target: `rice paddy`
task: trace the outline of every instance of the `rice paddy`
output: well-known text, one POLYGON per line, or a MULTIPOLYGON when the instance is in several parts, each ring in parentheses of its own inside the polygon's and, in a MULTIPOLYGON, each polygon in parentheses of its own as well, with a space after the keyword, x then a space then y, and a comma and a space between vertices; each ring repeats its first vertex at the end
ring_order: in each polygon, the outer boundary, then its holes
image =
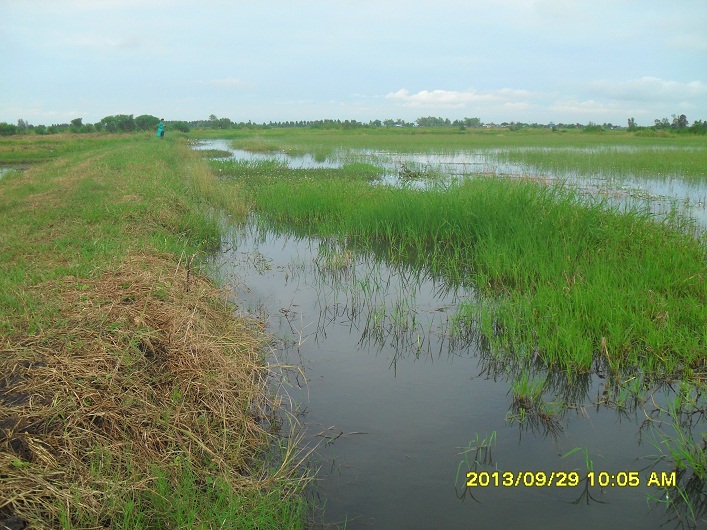
MULTIPOLYGON (((667 490, 611 490, 610 496, 587 487, 578 500, 610 502, 613 509, 595 507, 595 517, 622 517, 617 502, 632 512, 651 498, 677 520, 697 527, 704 518, 705 382, 707 378, 706 239, 700 217, 707 154, 703 139, 652 139, 613 135, 500 135, 408 132, 339 133, 260 131, 258 141, 318 157, 327 167, 288 166, 287 158, 213 161, 212 168, 227 186, 236 183, 255 216, 259 237, 233 236, 236 248, 272 252, 268 270, 259 272, 270 285, 247 294, 269 299, 270 315, 286 308, 289 341, 304 361, 307 377, 335 380, 349 391, 375 394, 378 403, 356 414, 362 431, 370 431, 382 409, 411 417, 394 421, 412 438, 418 430, 414 411, 385 404, 399 401, 389 387, 404 395, 411 391, 399 380, 418 363, 455 364, 469 382, 483 376, 499 382, 506 405, 498 409, 498 387, 477 395, 494 419, 483 422, 455 447, 467 446, 474 433, 494 431, 498 445, 496 466, 528 467, 509 455, 513 428, 529 439, 547 439, 563 446, 582 432, 587 455, 595 455, 607 438, 624 439, 611 431, 609 417, 633 417, 631 435, 657 440, 651 447, 626 441, 632 449, 606 449, 613 463, 644 470, 651 455, 656 469, 675 470, 682 478, 664 498, 667 490), (675 205, 657 214, 651 207, 609 200, 601 193, 571 185, 575 176, 593 173, 615 184, 630 180, 689 182, 693 209, 675 205), (470 164, 451 176, 441 166, 416 162, 415 158, 467 151, 486 159, 482 172, 470 164), (335 361, 361 377, 350 383, 317 364, 335 361), (519 176, 487 170, 491 160, 525 167, 519 176), (588 416, 588 408, 597 410, 593 428, 569 419, 588 416), (326 338, 331 334, 352 350, 344 354, 326 338), (677 382, 690 397, 675 405, 677 382), (387 358, 387 378, 371 371, 383 369, 378 357, 387 358), (314 264, 307 273, 291 262, 314 264), (336 329, 346 327, 352 343, 336 329)), ((317 400, 317 384, 310 382, 305 395, 293 393, 307 403, 308 417, 339 424, 353 412, 329 392, 317 400)), ((411 403, 434 402, 441 417, 458 417, 454 407, 431 396, 462 384, 452 367, 444 383, 427 371, 414 379, 427 394, 409 394, 411 403)), ((383 518, 378 508, 339 500, 332 485, 323 492, 334 521, 348 515, 383 518)), ((435 443, 443 454, 428 459, 437 466, 448 465, 450 442, 461 433, 444 421, 435 443)), ((351 465, 374 475, 360 480, 377 492, 394 486, 369 468, 368 457, 361 456, 351 465)), ((520 494, 486 489, 472 492, 487 503, 496 498, 503 506, 521 501, 520 494)), ((465 519, 464 509, 435 493, 449 525, 465 519)), ((244 285, 252 286, 258 276, 228 267, 238 258, 229 252, 217 259, 244 285)), ((430 474, 391 472, 397 479, 436 484, 438 473, 417 461, 430 474)), ((546 498, 535 516, 570 513, 546 498)), ((545 470, 567 465, 577 452, 561 462, 536 454, 545 470)), ((253 133, 238 133, 233 140, 235 148, 248 148, 253 133)), ((348 472, 340 469, 325 474, 324 482, 336 480, 348 472)), ((386 429, 379 426, 380 444, 387 444, 386 429)), ((499 511, 488 509, 482 517, 499 518, 499 511)), ((359 499, 355 485, 345 495, 359 499)), ((487 414, 476 404, 475 414, 487 414)), ((405 442, 406 451, 418 452, 405 442)))
MULTIPOLYGON (((647 377, 663 378, 696 372, 698 377, 705 372, 704 300, 707 293, 704 278, 705 251, 696 234, 675 230, 666 223, 656 223, 644 212, 617 212, 598 200, 589 205, 561 186, 540 186, 533 182, 511 182, 500 179, 467 179, 457 185, 430 190, 365 185, 376 175, 345 166, 338 170, 287 171, 282 166, 266 167, 258 165, 254 171, 246 166, 237 181, 248 190, 257 210, 272 223, 323 237, 341 236, 349 247, 362 252, 384 252, 383 259, 427 271, 454 284, 472 285, 486 297, 462 305, 457 316, 459 327, 478 324, 487 337, 495 336, 490 326, 505 330, 496 338, 499 351, 520 344, 533 344, 524 354, 540 356, 548 367, 580 373, 589 371, 601 352, 613 373, 635 368, 640 364, 647 377), (480 308, 485 302, 493 306, 493 314, 480 308)), ((219 173, 239 172, 239 165, 218 164, 219 173)))
POLYGON ((223 138, 203 158, 189 150, 186 137, 156 141, 152 135, 98 135, 9 138, 0 142, 0 163, 15 168, 0 177, 0 314, 2 373, 0 381, 0 522, 16 517, 39 528, 303 527, 307 513, 302 494, 310 469, 318 473, 305 494, 319 509, 312 524, 359 528, 490 526, 616 525, 701 527, 706 521, 707 378, 706 195, 707 145, 702 137, 640 137, 625 133, 580 133, 364 129, 352 131, 268 130, 193 133, 223 138), (505 487, 508 477, 519 478, 519 487, 505 487))

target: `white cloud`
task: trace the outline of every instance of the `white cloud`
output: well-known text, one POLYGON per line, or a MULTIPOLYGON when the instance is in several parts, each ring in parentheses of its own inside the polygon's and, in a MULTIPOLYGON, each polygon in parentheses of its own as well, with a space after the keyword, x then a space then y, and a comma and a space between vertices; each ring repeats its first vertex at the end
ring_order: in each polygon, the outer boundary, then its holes
MULTIPOLYGON (((26 120, 33 125, 40 125, 38 124, 50 125, 54 123, 67 123, 71 120, 78 117, 87 118, 87 113, 83 110, 75 109, 63 110, 57 110, 40 105, 26 106, 9 105, 7 106, 0 106, 0 114, 11 115, 26 120)), ((14 123, 15 120, 0 120, 1 121, 8 121, 14 123)))
POLYGON ((604 116, 616 110, 616 106, 603 102, 592 99, 583 100, 579 100, 572 98, 562 98, 549 105, 548 110, 554 113, 560 113, 566 115, 597 116, 604 116))
POLYGON ((124 9, 140 8, 151 7, 165 7, 171 5, 182 3, 174 0, 150 0, 149 4, 143 0, 64 0, 60 2, 56 0, 45 0, 39 3, 47 7, 55 7, 63 10, 72 9, 91 11, 117 10, 124 9))
POLYGON ((459 109, 466 109, 492 120, 567 121, 619 121, 630 115, 644 117, 661 116, 679 111, 692 113, 699 110, 703 101, 707 99, 707 85, 701 81, 681 82, 647 76, 618 82, 604 80, 589 82, 560 90, 547 92, 508 88, 481 91, 473 89, 461 91, 439 89, 414 92, 404 89, 388 93, 385 100, 419 113, 459 109))
POLYGON ((681 82, 649 76, 617 82, 605 80, 594 81, 574 86, 572 90, 567 90, 548 98, 543 102, 541 114, 547 116, 557 116, 556 120, 583 121, 604 121, 619 122, 630 116, 643 119, 646 124, 651 124, 653 119, 684 112, 691 116, 704 108, 704 102, 707 98, 707 85, 700 81, 681 82))
POLYGON ((527 102, 507 102, 503 104, 503 109, 507 111, 527 111, 532 110, 539 107, 538 105, 527 102))
POLYGON ((706 0, 684 0, 667 4, 658 0, 497 0, 479 1, 451 0, 326 2, 274 0, 278 9, 251 2, 164 0, 30 0, 1 3, 0 28, 8 51, 0 55, 0 71, 13 72, 13 83, 0 83, 0 122, 35 116, 36 121, 57 119, 48 109, 66 110, 91 122, 109 114, 134 112, 196 118, 213 113, 247 121, 334 118, 380 119, 393 116, 409 120, 432 114, 448 117, 477 116, 486 121, 569 122, 584 120, 616 122, 630 116, 650 120, 682 111, 692 119, 707 119, 707 82, 703 70, 707 41, 703 29, 706 0), (172 109, 172 101, 189 96, 195 99, 172 109))
POLYGON ((480 92, 473 90, 462 91, 436 90, 425 90, 412 94, 406 88, 386 94, 386 99, 400 102, 403 106, 412 107, 457 108, 462 108, 472 104, 507 103, 527 103, 527 100, 536 97, 530 91, 505 88, 496 91, 480 92))

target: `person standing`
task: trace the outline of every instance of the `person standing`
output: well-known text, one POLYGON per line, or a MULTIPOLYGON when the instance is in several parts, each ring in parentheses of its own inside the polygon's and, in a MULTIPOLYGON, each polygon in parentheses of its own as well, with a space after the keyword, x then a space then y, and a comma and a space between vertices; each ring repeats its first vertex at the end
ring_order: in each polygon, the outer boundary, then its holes
POLYGON ((159 123, 158 126, 157 131, 157 135, 160 139, 164 137, 165 129, 165 125, 164 118, 162 118, 159 123))

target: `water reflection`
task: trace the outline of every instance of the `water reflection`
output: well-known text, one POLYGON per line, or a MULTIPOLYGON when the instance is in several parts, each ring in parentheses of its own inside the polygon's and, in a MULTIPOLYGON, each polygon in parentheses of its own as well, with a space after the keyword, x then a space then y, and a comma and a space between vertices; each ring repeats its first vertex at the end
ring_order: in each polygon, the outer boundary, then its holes
POLYGON ((4 167, 0 166, 0 179, 1 179, 8 173, 15 171, 21 171, 21 169, 14 167, 4 167))
POLYGON ((273 161, 287 166, 292 169, 333 168, 339 168, 343 165, 340 161, 335 159, 331 160, 326 158, 316 158, 312 155, 308 153, 298 154, 291 154, 286 152, 280 151, 258 152, 233 148, 230 140, 210 140, 206 141, 201 141, 193 144, 193 148, 197 150, 216 150, 231 153, 230 157, 219 157, 233 160, 237 160, 250 162, 273 161))
MULTIPOLYGON (((555 171, 503 160, 509 150, 500 148, 438 153, 400 153, 370 149, 335 150, 325 157, 315 157, 310 154, 291 154, 279 151, 264 153, 234 149, 229 140, 209 140, 196 143, 195 149, 214 149, 232 152, 230 159, 246 161, 273 161, 293 169, 340 168, 347 162, 362 161, 379 166, 385 170, 380 183, 387 185, 403 185, 424 188, 452 182, 459 178, 492 176, 501 178, 531 180, 544 184, 561 183, 578 191, 589 200, 601 200, 608 206, 623 209, 638 209, 649 212, 659 219, 669 218, 678 224, 692 221, 703 230, 707 229, 707 181, 688 181, 675 176, 650 178, 643 176, 622 175, 607 173, 589 175, 573 173, 566 170, 555 171)), ((600 148, 515 148, 513 150, 590 152, 598 155, 611 151, 639 151, 654 148, 627 146, 605 146, 600 148)), ((679 148, 660 147, 666 150, 674 150, 679 148)))
POLYGON ((304 424, 304 444, 317 448, 313 462, 319 467, 316 495, 325 507, 325 522, 346 522, 346 528, 436 528, 467 527, 471 519, 478 528, 534 526, 563 529, 580 519, 591 526, 606 527, 620 520, 641 528, 655 528, 657 516, 646 505, 671 508, 660 512, 660 522, 698 524, 704 517, 704 483, 684 472, 678 489, 646 486, 648 468, 671 473, 682 439, 699 445, 705 438, 705 396, 694 390, 652 385, 635 374, 630 382, 597 363, 593 374, 550 373, 532 356, 501 355, 489 349, 489 340, 471 326, 460 331, 451 324, 460 301, 474 300, 474 290, 402 265, 395 266, 344 242, 308 238, 284 229, 275 230, 255 221, 233 232, 213 262, 222 280, 232 287, 240 310, 266 320, 277 340, 275 352, 279 362, 300 366, 280 383, 304 424), (581 478, 576 487, 464 487, 465 473, 469 470, 576 472, 581 478), (590 486, 586 477, 590 469, 614 474, 623 471, 639 471, 642 483, 640 488, 590 486))

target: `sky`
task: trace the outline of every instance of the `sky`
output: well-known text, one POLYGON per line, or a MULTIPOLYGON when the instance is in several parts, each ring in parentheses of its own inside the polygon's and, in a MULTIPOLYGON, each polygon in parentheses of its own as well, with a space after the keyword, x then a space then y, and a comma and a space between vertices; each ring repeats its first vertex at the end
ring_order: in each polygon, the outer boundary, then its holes
POLYGON ((149 114, 171 120, 200 120, 213 115, 239 122, 267 122, 333 119, 362 121, 400 119, 411 122, 424 115, 453 119, 478 118, 484 123, 588 123, 624 125, 633 117, 638 125, 652 125, 655 120, 685 114, 690 122, 707 118, 707 0, 187 0, 0 0, 0 122, 16 123, 19 118, 33 125, 69 122, 77 117, 90 124, 112 114, 149 114))

